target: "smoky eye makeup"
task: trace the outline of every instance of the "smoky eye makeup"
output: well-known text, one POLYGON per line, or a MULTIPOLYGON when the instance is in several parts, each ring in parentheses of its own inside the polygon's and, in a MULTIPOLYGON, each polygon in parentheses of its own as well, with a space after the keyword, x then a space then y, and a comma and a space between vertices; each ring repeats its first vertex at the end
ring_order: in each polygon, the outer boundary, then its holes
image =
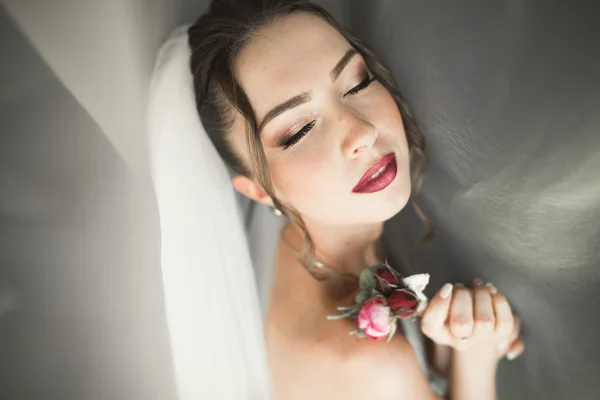
POLYGON ((364 60, 361 59, 360 63, 356 70, 355 76, 359 78, 355 79, 353 78, 354 82, 359 81, 359 83, 354 86, 344 93, 342 97, 345 97, 357 94, 368 87, 371 83, 375 80, 373 75, 370 72, 364 60))
POLYGON ((355 86, 343 95, 345 97, 350 95, 354 95, 367 88, 374 80, 368 73, 368 72, 363 73, 363 78, 359 84, 355 86))
POLYGON ((282 138, 281 138, 279 142, 279 146, 284 149, 288 149, 300 141, 314 126, 316 122, 314 120, 303 126, 300 130, 294 133, 286 135, 282 138))
MULTIPOLYGON (((285 150, 290 148, 300 142, 314 127, 317 120, 313 120, 295 132, 284 135, 279 139, 277 143, 279 147, 285 150)), ((341 96, 345 98, 351 96, 357 95, 368 87, 375 79, 368 69, 363 60, 362 62, 359 71, 356 75, 358 77, 359 83, 348 90, 341 96)))

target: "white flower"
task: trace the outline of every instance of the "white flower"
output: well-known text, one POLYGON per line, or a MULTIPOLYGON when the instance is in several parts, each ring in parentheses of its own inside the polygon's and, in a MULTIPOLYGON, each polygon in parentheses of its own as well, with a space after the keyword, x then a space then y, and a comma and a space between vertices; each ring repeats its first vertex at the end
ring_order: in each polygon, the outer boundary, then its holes
POLYGON ((428 303, 428 299, 423 292, 428 284, 430 279, 430 275, 426 273, 418 274, 403 278, 403 284, 408 288, 414 292, 419 300, 419 305, 417 309, 418 314, 422 313, 426 308, 428 303))

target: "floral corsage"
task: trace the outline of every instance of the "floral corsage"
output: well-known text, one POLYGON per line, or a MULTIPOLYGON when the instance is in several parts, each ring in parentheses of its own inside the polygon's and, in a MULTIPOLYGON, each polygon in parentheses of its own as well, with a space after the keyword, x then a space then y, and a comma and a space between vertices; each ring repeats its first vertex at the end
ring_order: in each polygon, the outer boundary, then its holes
POLYGON ((427 305, 427 297, 422 293, 429 282, 429 274, 418 274, 403 278, 386 263, 372 266, 364 270, 359 277, 360 291, 355 298, 355 305, 336 308, 343 314, 326 317, 330 320, 345 318, 353 318, 356 322, 359 328, 351 331, 349 335, 356 335, 361 338, 369 337, 377 341, 386 337, 388 342, 396 332, 398 318, 409 318, 422 313, 427 305))

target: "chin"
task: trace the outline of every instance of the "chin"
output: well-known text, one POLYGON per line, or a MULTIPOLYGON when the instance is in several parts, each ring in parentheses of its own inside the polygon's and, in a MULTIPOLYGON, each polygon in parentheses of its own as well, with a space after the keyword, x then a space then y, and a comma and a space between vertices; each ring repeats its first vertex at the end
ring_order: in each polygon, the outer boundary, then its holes
POLYGON ((401 173, 400 170, 394 182, 388 187, 379 193, 382 197, 376 201, 381 204, 376 208, 380 210, 384 221, 393 217, 405 208, 410 199, 412 186, 411 185, 411 178, 409 173, 401 173))
POLYGON ((407 188, 403 188, 403 190, 398 193, 394 193, 394 196, 390 196, 388 200, 387 204, 382 204, 381 210, 383 215, 382 214, 381 220, 384 221, 389 220, 405 208, 409 202, 411 193, 411 188, 409 184, 407 188))
POLYGON ((368 201, 369 204, 360 208, 370 210, 369 213, 362 216, 365 222, 369 223, 384 222, 390 219, 404 209, 410 200, 411 191, 410 178, 402 182, 394 182, 399 185, 393 185, 378 193, 372 194, 373 198, 368 201))
POLYGON ((367 200, 372 203, 370 210, 377 210, 378 221, 384 221, 389 220, 405 208, 410 199, 412 186, 411 183, 410 168, 408 164, 399 160, 397 155, 397 174, 393 182, 386 188, 379 192, 371 194, 372 198, 367 200))

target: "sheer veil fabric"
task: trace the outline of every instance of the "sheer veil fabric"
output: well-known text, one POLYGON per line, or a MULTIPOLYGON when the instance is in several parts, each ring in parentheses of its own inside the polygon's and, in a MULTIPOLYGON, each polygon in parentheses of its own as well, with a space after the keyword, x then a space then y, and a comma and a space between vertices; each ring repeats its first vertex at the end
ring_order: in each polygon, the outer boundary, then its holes
POLYGON ((159 52, 151 83, 149 114, 149 160, 159 208, 162 243, 161 265, 163 273, 166 309, 176 377, 181 399, 216 398, 239 399, 249 398, 254 399, 270 398, 270 393, 257 288, 241 217, 227 169, 204 131, 196 109, 189 63, 190 51, 185 26, 176 30, 159 52))

